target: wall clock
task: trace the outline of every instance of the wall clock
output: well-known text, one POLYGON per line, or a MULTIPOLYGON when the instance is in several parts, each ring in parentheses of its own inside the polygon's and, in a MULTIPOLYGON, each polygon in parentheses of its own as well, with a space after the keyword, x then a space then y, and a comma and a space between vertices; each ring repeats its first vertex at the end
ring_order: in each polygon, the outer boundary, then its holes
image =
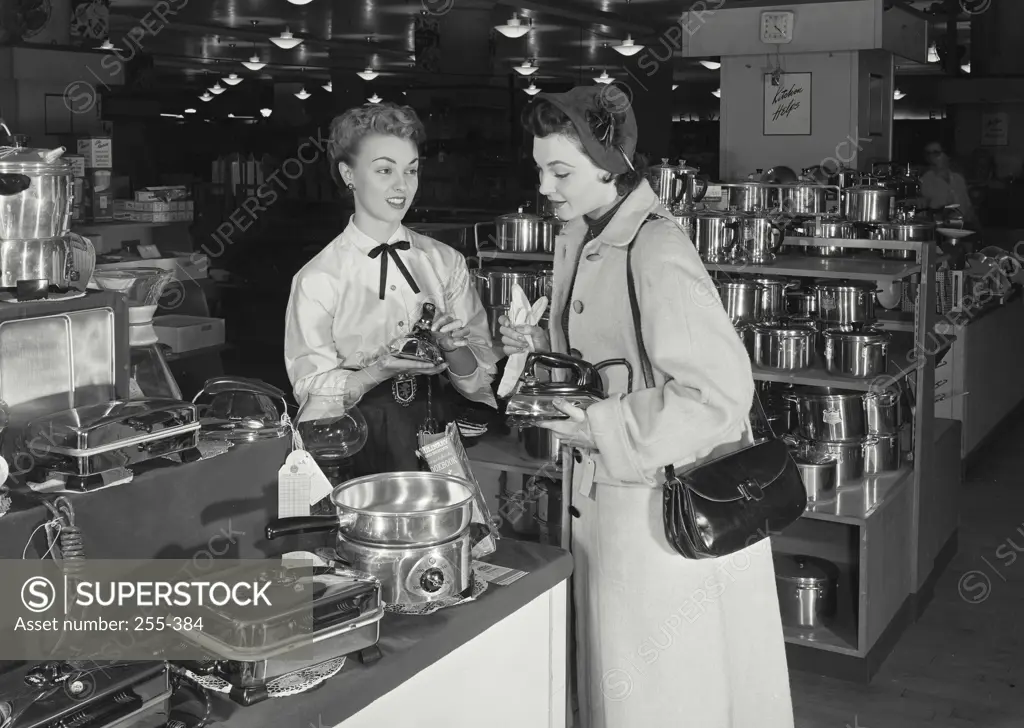
POLYGON ((794 13, 790 11, 764 11, 761 16, 761 26, 760 30, 762 42, 772 44, 792 43, 794 26, 794 13))

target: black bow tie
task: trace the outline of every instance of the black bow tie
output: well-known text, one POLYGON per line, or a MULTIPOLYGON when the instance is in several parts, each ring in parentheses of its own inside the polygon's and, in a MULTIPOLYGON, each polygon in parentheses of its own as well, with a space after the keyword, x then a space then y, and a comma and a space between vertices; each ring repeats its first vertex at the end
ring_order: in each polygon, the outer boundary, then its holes
POLYGON ((398 254, 398 250, 409 250, 411 246, 408 241, 400 241, 391 244, 383 243, 372 249, 368 255, 372 258, 381 257, 379 292, 379 299, 384 301, 386 287, 389 256, 394 260, 400 271, 415 294, 421 292, 415 281, 398 254))

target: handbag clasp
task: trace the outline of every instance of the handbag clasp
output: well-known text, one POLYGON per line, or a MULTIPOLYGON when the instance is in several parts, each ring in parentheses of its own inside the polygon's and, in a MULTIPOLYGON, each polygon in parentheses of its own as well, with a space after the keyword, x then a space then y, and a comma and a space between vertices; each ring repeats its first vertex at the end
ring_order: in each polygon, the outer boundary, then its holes
POLYGON ((738 489, 746 500, 760 501, 763 497, 763 489, 757 481, 752 479, 745 480, 738 485, 738 489))

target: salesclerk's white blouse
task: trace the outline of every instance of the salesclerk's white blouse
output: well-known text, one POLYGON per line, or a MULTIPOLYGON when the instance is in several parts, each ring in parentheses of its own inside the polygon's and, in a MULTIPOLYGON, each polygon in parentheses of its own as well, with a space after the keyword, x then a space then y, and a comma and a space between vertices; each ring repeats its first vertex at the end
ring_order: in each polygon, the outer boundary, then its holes
POLYGON ((387 242, 408 241, 411 247, 398 253, 420 291, 415 293, 394 261, 389 259, 384 301, 379 298, 381 258, 369 255, 380 244, 359 230, 352 219, 344 230, 294 276, 286 316, 285 341, 285 364, 297 402, 301 405, 311 391, 342 391, 350 372, 366 367, 379 357, 397 337, 409 333, 425 301, 433 302, 439 313, 449 313, 469 327, 469 347, 478 362, 477 370, 463 377, 447 371, 450 381, 467 399, 497 407, 491 388, 498 358, 493 348, 487 316, 470 276, 465 259, 458 251, 444 244, 400 226, 387 242))

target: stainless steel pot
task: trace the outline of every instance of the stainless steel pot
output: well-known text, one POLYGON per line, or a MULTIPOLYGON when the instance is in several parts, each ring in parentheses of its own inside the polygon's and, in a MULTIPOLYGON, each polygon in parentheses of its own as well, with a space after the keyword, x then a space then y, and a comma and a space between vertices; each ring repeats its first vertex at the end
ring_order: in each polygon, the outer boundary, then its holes
POLYGON ((73 175, 70 163, 62 159, 63 147, 51 150, 16 147, 0 147, 0 240, 59 239, 69 232, 73 202, 73 175))
POLYGON ((795 556, 783 554, 773 555, 781 620, 784 625, 799 629, 813 629, 826 626, 835 615, 837 606, 838 570, 834 564, 823 559, 810 556, 795 556))
POLYGON ((787 315, 786 292, 797 284, 784 279, 767 277, 753 279, 761 288, 761 295, 762 299, 761 310, 762 319, 766 321, 778 321, 787 315))
POLYGON ((817 300, 817 312, 822 321, 841 324, 873 323, 875 319, 875 298, 873 286, 851 284, 845 283, 837 284, 818 281, 811 287, 815 292, 817 300))
MULTIPOLYGON (((812 224, 812 237, 835 239, 851 239, 855 237, 855 232, 852 223, 829 217, 817 217, 812 224)), ((848 255, 854 251, 839 245, 831 245, 829 246, 806 246, 804 252, 817 257, 840 257, 848 255)))
POLYGON ((794 404, 796 412, 796 431, 798 435, 810 441, 822 441, 835 442, 858 441, 866 435, 865 413, 862 394, 858 392, 846 392, 824 387, 801 387, 783 395, 794 404))
POLYGON ((887 223, 880 226, 882 233, 881 239, 910 242, 932 242, 935 238, 935 225, 931 223, 915 223, 903 222, 901 223, 887 223))
POLYGON ((795 461, 806 492, 809 504, 825 501, 833 496, 836 485, 836 464, 834 460, 830 459, 819 461, 804 461, 799 459, 795 461))
POLYGON ((554 230, 550 222, 539 216, 523 212, 521 207, 519 212, 500 216, 495 220, 496 228, 496 246, 499 251, 506 252, 533 253, 546 249, 553 250, 554 230))
POLYGON ((528 268, 523 268, 500 266, 494 266, 473 271, 474 281, 483 304, 488 307, 506 307, 511 304, 513 285, 519 285, 530 300, 534 301, 539 297, 538 288, 538 276, 536 271, 528 268))
POLYGON ((816 296, 814 292, 801 289, 786 291, 785 295, 786 305, 786 312, 791 316, 807 318, 813 317, 816 311, 816 296))
POLYGON ((674 221, 683 229, 692 244, 697 245, 697 224, 698 214, 695 210, 689 209, 678 210, 678 208, 673 216, 674 221))
POLYGON ((757 265, 768 264, 774 261, 783 244, 785 233, 785 229, 781 222, 773 217, 759 215, 747 217, 742 223, 739 241, 734 252, 734 259, 743 261, 757 265))
POLYGON ((758 325, 754 327, 754 363, 760 366, 778 370, 793 371, 802 370, 810 367, 813 361, 815 331, 809 328, 783 327, 758 325))
POLYGON ((897 433, 903 423, 902 417, 901 398, 900 393, 889 391, 880 392, 872 391, 863 395, 865 408, 866 432, 870 435, 888 435, 897 433))
POLYGON ((883 223, 888 221, 893 211, 894 197, 893 192, 884 187, 872 186, 860 186, 842 189, 842 207, 844 216, 848 221, 867 223, 883 223))
POLYGON ((871 435, 863 440, 864 454, 864 471, 865 475, 894 471, 899 469, 901 462, 900 433, 884 435, 871 435))
POLYGON ((552 430, 534 427, 523 427, 518 429, 518 438, 528 456, 533 459, 546 461, 555 464, 560 462, 561 437, 552 430))
POLYGON ((824 214, 827 209, 827 189, 821 185, 807 184, 786 187, 782 188, 783 196, 783 208, 788 214, 797 215, 817 215, 824 214))
POLYGON ((723 304, 734 325, 753 323, 761 320, 761 310, 762 302, 761 287, 757 282, 746 280, 735 280, 731 281, 716 281, 716 286, 723 304))
POLYGON ((671 211, 678 205, 686 206, 699 202, 707 191, 707 182, 697 177, 699 169, 686 166, 685 160, 680 160, 679 165, 670 165, 668 158, 662 158, 662 164, 652 168, 652 185, 662 204, 671 211))
POLYGON ((848 332, 844 331, 829 330, 824 333, 825 344, 824 355, 827 372, 859 378, 875 377, 887 372, 888 354, 891 337, 888 333, 879 331, 848 332))
POLYGON ((95 251, 89 241, 71 232, 58 238, 27 240, 0 240, 0 287, 12 289, 17 287, 18 281, 47 281, 46 285, 62 289, 86 290, 95 266, 95 251))
POLYGON ((267 538, 271 540, 280 536, 337 529, 341 540, 372 546, 397 547, 425 547, 449 542, 465 533, 471 522, 475 491, 472 483, 460 477, 426 472, 386 472, 349 480, 334 488, 331 498, 336 510, 336 515, 313 516, 277 519, 267 526, 267 538))
POLYGON ((553 269, 546 269, 539 272, 537 276, 537 291, 538 297, 548 297, 549 305, 553 299, 553 269))
POLYGON ((755 182, 745 182, 732 185, 726 188, 729 192, 729 206, 738 211, 747 213, 762 212, 776 209, 779 205, 778 188, 755 182))
POLYGON ((697 215, 697 249, 702 260, 706 263, 727 263, 733 259, 734 249, 740 238, 741 226, 745 216, 708 212, 702 212, 697 215))
POLYGON ((840 488, 859 481, 864 477, 864 456, 865 452, 864 437, 848 442, 835 442, 819 441, 805 442, 798 449, 798 455, 803 459, 820 460, 830 458, 834 459, 836 466, 836 487, 840 488))

